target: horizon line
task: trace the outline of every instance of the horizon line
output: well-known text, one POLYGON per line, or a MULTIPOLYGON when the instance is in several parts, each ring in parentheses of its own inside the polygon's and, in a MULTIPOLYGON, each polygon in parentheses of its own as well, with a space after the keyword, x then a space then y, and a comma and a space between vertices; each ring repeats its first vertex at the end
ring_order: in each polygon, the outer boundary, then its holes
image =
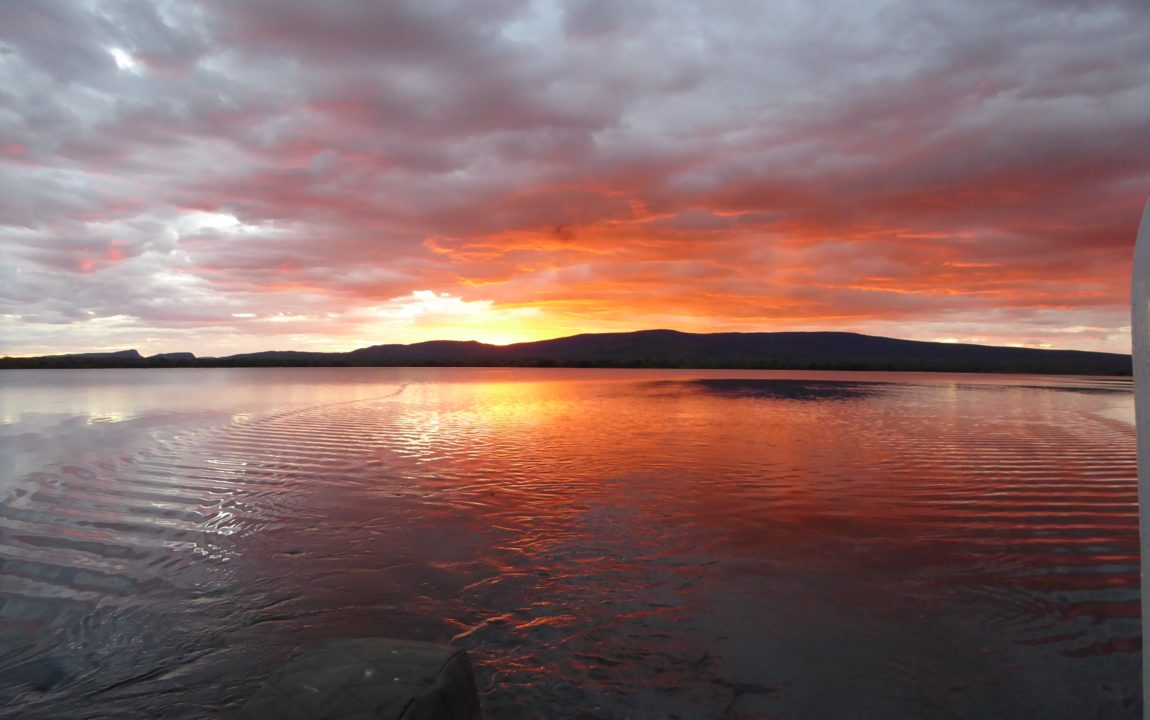
POLYGON ((491 347, 508 347, 553 341, 585 336, 630 335, 645 333, 671 333, 694 336, 737 335, 826 334, 851 335, 926 344, 971 346, 993 348, 1086 353, 1123 356, 1131 356, 1132 353, 1013 344, 1001 345, 961 341, 956 339, 932 340, 921 340, 866 333, 848 330, 778 330, 694 332, 665 328, 647 328, 638 330, 599 332, 583 332, 534 340, 528 340, 506 343, 495 343, 478 340, 436 339, 404 343, 390 343, 386 342, 364 345, 345 350, 317 350, 271 349, 237 352, 224 355, 201 355, 189 350, 168 351, 145 355, 136 348, 123 348, 107 350, 84 350, 43 354, 3 354, 4 359, 28 359, 80 355, 121 353, 134 351, 145 358, 176 354, 191 354, 197 359, 223 359, 231 357, 265 353, 286 352, 337 355, 375 347, 389 346, 408 347, 436 343, 476 344, 491 347))

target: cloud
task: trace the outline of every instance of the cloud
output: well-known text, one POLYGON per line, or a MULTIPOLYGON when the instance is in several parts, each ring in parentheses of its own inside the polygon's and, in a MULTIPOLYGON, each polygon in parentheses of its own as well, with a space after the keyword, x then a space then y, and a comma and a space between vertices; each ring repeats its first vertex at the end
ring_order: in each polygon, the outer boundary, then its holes
POLYGON ((0 25, 0 311, 4 316, 3 353, 87 350, 94 338, 153 351, 329 347, 451 335, 506 341, 574 332, 668 326, 689 330, 854 329, 925 339, 956 337, 1125 351, 1128 347, 1127 280, 1138 214, 1150 190, 1150 91, 1147 5, 1137 2, 887 2, 822 4, 538 2, 397 2, 280 0, 72 2, 9 2, 0 25))

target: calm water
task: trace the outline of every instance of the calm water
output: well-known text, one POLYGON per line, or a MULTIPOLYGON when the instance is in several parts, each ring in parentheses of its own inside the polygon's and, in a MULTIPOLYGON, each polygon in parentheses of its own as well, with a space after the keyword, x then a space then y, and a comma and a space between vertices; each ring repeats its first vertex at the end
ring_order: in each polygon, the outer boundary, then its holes
POLYGON ((335 637, 371 635, 454 642, 470 650, 490 718, 1139 718, 1140 634, 1133 396, 1128 379, 901 374, 469 369, 216 369, 208 370, 3 371, 0 384, 0 716, 29 717, 227 718, 274 668, 302 649, 335 637))

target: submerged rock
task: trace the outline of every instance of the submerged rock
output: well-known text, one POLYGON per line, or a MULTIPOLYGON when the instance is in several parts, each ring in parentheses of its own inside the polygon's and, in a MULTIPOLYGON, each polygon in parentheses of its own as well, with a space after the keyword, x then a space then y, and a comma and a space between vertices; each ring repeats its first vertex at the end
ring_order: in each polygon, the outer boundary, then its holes
POLYGON ((382 720, 478 720, 481 716, 479 700, 468 656, 462 648, 423 642, 374 638, 338 640, 304 654, 274 674, 247 703, 240 716, 244 720, 269 720, 296 717, 318 720, 355 717, 382 720))

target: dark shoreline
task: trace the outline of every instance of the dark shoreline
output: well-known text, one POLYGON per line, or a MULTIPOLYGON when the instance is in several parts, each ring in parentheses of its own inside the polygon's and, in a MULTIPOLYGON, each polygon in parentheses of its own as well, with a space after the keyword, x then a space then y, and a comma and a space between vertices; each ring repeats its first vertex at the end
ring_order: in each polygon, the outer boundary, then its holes
POLYGON ((950 372, 1128 376, 1132 374, 1131 355, 1073 350, 1057 350, 914 341, 839 332, 724 333, 696 334, 665 330, 592 334, 501 346, 468 341, 433 341, 408 345, 386 344, 342 352, 270 351, 218 357, 197 357, 191 353, 170 353, 146 357, 133 350, 33 357, 7 357, 0 359, 0 369, 242 367, 531 367, 732 370, 813 370, 911 372, 950 372))
POLYGON ((870 366, 848 363, 821 365, 699 365, 596 363, 585 362, 559 363, 549 361, 494 364, 441 363, 437 362, 393 364, 374 364, 285 362, 271 363, 215 361, 205 360, 181 363, 156 363, 152 362, 116 363, 38 362, 39 358, 1 358, 0 370, 137 369, 265 368, 364 368, 379 367, 402 368, 507 368, 605 369, 734 370, 786 371, 900 372, 1042 375, 1132 377, 1132 371, 1116 372, 1111 370, 1030 368, 1022 367, 993 367, 977 368, 953 366, 870 366))

